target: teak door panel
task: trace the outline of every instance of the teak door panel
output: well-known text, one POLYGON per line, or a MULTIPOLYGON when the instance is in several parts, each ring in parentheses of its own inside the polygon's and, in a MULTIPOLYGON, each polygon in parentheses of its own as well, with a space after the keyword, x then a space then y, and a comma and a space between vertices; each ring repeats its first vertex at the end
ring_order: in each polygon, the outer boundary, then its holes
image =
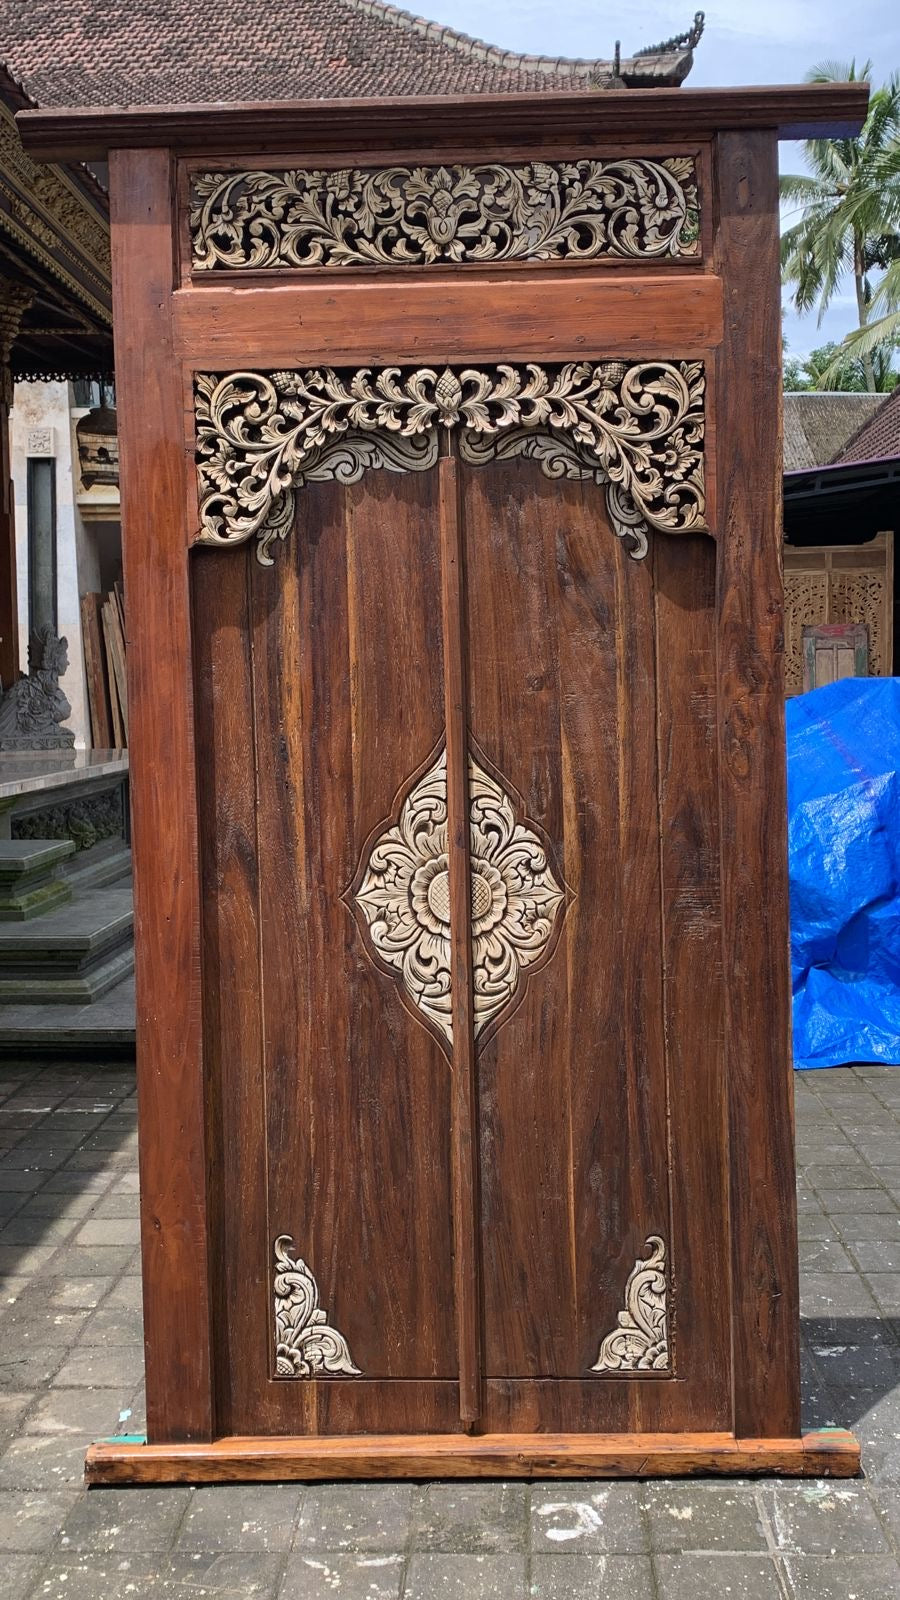
MULTIPOLYGON (((194 558, 199 730, 206 740, 210 705, 228 699, 234 713, 199 765, 204 879, 217 893, 205 947, 220 979, 207 1015, 216 1149, 228 1179, 218 1214, 218 1301, 231 1352, 220 1402, 238 1433, 262 1414, 276 1432, 326 1432, 385 1425, 433 1432, 457 1427, 459 1359, 453 1269, 458 1235, 450 1160, 457 1045, 417 1006, 353 904, 374 851, 446 756, 439 470, 404 475, 371 471, 358 485, 310 485, 278 566, 264 569, 241 552, 215 558, 227 575, 211 599, 209 555, 194 558), (358 1373, 281 1375, 274 1364, 272 1244, 285 1234, 314 1275, 329 1326, 340 1331, 358 1373)), ((475 1037, 480 1183, 475 1204, 485 1426, 604 1430, 678 1424, 688 1415, 720 1427, 727 1413, 725 1304, 694 1285, 721 1274, 726 1249, 716 1028, 683 1055, 666 1047, 665 948, 681 912, 667 882, 669 857, 697 850, 707 875, 716 852, 714 761, 702 684, 712 662, 711 545, 698 539, 683 548, 675 604, 692 592, 695 627, 685 643, 670 637, 672 573, 660 563, 631 563, 611 530, 596 484, 550 482, 531 461, 458 467, 463 556, 459 649, 465 654, 469 754, 514 814, 558 889, 553 935, 475 1037), (592 1371, 625 1306, 626 1283, 653 1238, 666 1250, 668 1356, 654 1368, 592 1371), (686 1096, 705 1095, 712 1130, 670 1139, 686 1096), (673 742, 688 739, 704 771, 672 762, 673 742), (677 1327, 677 1306, 692 1306, 691 1333, 677 1327)), ((705 1006, 716 1015, 718 972, 706 971, 705 1006)), ((717 937, 714 874, 703 935, 717 937)))

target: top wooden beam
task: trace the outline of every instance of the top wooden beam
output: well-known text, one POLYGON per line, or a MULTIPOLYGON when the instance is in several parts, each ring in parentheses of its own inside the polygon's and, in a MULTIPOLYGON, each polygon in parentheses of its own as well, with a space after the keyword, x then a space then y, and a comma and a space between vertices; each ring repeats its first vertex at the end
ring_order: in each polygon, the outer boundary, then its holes
POLYGON ((859 131, 865 116, 869 91, 865 83, 723 89, 672 89, 355 99, 118 108, 55 108, 20 112, 17 121, 25 149, 49 162, 103 158, 111 149, 166 147, 185 155, 277 151, 328 153, 355 148, 375 152, 423 143, 437 150, 473 140, 486 150, 518 144, 540 147, 550 140, 580 142, 692 139, 728 130, 773 130, 782 138, 849 136, 859 131))

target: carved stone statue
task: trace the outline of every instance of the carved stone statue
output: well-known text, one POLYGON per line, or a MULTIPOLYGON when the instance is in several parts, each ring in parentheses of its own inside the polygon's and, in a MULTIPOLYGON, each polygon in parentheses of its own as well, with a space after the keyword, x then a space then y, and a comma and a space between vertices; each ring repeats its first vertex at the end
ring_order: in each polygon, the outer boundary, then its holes
POLYGON ((75 743, 74 731, 61 725, 71 713, 71 707, 58 681, 68 668, 67 639, 58 637, 51 624, 43 624, 32 636, 29 647, 29 675, 21 678, 0 696, 0 751, 70 749, 75 743))

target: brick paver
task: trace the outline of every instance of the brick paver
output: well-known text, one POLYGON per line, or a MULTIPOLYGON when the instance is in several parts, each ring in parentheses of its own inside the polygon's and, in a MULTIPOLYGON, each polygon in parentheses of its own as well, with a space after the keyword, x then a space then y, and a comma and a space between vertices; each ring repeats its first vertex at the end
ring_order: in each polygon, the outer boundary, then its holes
POLYGON ((82 1454, 91 1437, 143 1429, 134 1080, 129 1068, 32 1064, 0 1067, 0 1590, 4 1600, 319 1600, 600 1600, 695 1600, 698 1594, 748 1600, 898 1600, 900 1587, 900 1069, 855 1068, 797 1076, 804 1425, 852 1426, 862 1440, 865 1478, 858 1482, 706 1482, 259 1486, 83 1491, 82 1454))

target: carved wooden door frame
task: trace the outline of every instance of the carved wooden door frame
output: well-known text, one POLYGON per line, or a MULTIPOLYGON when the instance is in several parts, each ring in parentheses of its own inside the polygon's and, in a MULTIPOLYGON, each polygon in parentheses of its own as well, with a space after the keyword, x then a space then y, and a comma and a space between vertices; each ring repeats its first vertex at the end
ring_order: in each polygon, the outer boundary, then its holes
MULTIPOLYGON (((864 85, 763 91, 667 91, 143 113, 23 113, 29 146, 70 160, 109 150, 126 579, 138 628, 130 641, 143 1238, 149 1443, 94 1446, 88 1470, 95 1480, 300 1476, 731 1471, 854 1472, 859 1456, 848 1435, 800 1437, 790 1064, 781 631, 779 418, 769 401, 779 361, 776 136, 858 128, 865 107, 864 85), (529 365, 592 384, 600 370, 703 364, 706 386, 704 509, 678 476, 680 451, 659 438, 654 493, 597 417, 577 437, 578 466, 628 486, 629 500, 610 507, 632 536, 664 539, 689 518, 717 541, 716 721, 726 1013, 720 1060, 727 1101, 731 1258, 727 1295, 732 1337, 732 1416, 728 1433, 598 1437, 540 1436, 361 1439, 220 1439, 217 1424, 217 1337, 206 1133, 214 1089, 204 1078, 189 545, 245 517, 255 538, 286 498, 258 481, 265 506, 249 504, 246 473, 218 460, 225 506, 200 512, 194 461, 195 382, 249 371, 270 384, 250 433, 280 412, 283 375, 382 369, 388 360, 401 369, 398 383, 427 368, 424 404, 436 416, 471 368, 494 394, 510 368, 522 403, 529 365), (374 266, 337 259, 354 184, 332 182, 334 226, 321 227, 324 179, 299 185, 316 218, 295 249, 272 226, 272 195, 245 174, 359 172, 363 190, 377 167, 400 175, 358 197, 369 220, 358 237, 374 266), (542 187, 563 226, 542 225, 536 260, 517 242, 523 195, 542 187), (584 223, 584 183, 602 197, 603 229, 584 223), (410 261, 394 257, 385 210, 397 212, 410 261), (657 182, 657 220, 635 173, 657 182), (228 236, 223 200, 237 200, 238 231, 228 236), (458 166, 475 172, 467 194, 456 188, 458 166), (220 206, 211 228, 199 213, 220 206), (219 173, 203 190, 196 174, 219 173)), ((457 1074, 456 1163, 462 1171, 471 1160, 471 1071, 457 1074)), ((450 877, 450 897, 468 897, 470 865, 463 826, 450 877)), ((452 997, 460 1032, 472 1032, 472 994, 462 983, 452 997)), ((466 772, 458 715, 446 721, 452 771, 466 772)), ((446 529, 453 529, 454 462, 442 468, 446 529)), ((354 452, 375 449, 363 394, 354 452)), ((301 437, 282 488, 311 461, 301 437)), ((455 792, 447 806, 464 821, 465 794, 455 792)), ((655 1270, 657 1244, 649 1239, 646 1269, 655 1270)))

